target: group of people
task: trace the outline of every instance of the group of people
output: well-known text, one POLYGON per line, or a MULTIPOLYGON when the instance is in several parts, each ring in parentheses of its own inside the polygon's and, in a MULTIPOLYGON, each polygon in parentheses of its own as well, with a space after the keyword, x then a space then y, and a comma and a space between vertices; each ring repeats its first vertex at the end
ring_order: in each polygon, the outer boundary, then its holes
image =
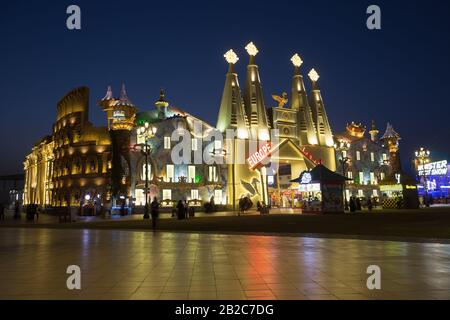
POLYGON ((177 218, 178 219, 180 220, 189 218, 189 216, 193 214, 193 208, 189 206, 186 200, 182 201, 183 200, 179 200, 176 206, 176 210, 175 210, 177 218))
MULTIPOLYGON (((38 205, 34 204, 29 204, 26 208, 27 219, 30 220, 34 220, 35 215, 36 216, 38 220, 39 216, 39 210, 38 205)), ((16 202, 14 206, 14 213, 13 217, 16 221, 17 220, 21 218, 20 211, 20 207, 19 202, 16 202)), ((7 208, 8 207, 4 205, 6 204, 0 203, 0 221, 6 220, 5 219, 5 217, 7 208)))
MULTIPOLYGON (((362 202, 360 198, 359 197, 351 196, 349 200, 348 201, 348 205, 347 203, 346 207, 349 207, 350 212, 362 211, 362 202)), ((365 202, 365 204, 368 210, 371 211, 373 208, 374 204, 371 198, 368 198, 365 202)))

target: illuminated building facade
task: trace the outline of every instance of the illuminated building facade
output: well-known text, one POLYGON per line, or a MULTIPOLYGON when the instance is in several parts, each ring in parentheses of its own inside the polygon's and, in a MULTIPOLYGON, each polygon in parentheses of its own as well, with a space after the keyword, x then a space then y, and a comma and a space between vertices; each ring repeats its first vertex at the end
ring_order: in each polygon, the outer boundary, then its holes
POLYGON ((371 128, 369 132, 370 138, 366 133, 366 127, 359 123, 352 122, 346 126, 346 131, 335 135, 337 167, 337 172, 352 180, 347 182, 345 187, 346 197, 347 201, 352 196, 363 198, 373 198, 377 199, 381 196, 379 184, 388 174, 390 170, 389 161, 389 149, 383 146, 382 142, 378 140, 378 131, 373 120, 371 128))
POLYGON ((52 135, 43 139, 34 146, 31 153, 26 157, 24 165, 25 175, 24 204, 34 203, 43 206, 51 206, 55 207, 66 206, 80 207, 87 212, 94 211, 96 207, 109 200, 110 195, 111 141, 106 127, 95 127, 88 121, 89 105, 89 89, 85 87, 80 87, 66 94, 57 104, 57 119, 53 126, 52 135))
MULTIPOLYGON (((450 165, 447 160, 440 160, 438 161, 431 161, 426 163, 420 164, 416 162, 416 166, 417 176, 419 181, 418 190, 420 196, 423 197, 427 193, 430 197, 430 195, 435 199, 446 199, 450 198, 450 165), (426 189, 425 191, 424 184, 426 184, 426 189)), ((447 199, 446 203, 449 201, 447 199)))

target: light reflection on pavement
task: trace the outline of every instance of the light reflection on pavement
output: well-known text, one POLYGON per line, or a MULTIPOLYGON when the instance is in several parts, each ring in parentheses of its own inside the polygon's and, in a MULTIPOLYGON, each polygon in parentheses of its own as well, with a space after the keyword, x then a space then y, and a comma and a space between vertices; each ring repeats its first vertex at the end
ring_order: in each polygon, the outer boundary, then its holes
POLYGON ((2 229, 0 233, 0 298, 5 299, 218 299, 433 299, 450 299, 450 244, 414 243, 364 240, 307 238, 246 235, 226 235, 140 232, 136 231, 94 230, 18 229, 2 229), (70 265, 80 265, 82 289, 70 291, 66 286, 66 268, 70 265), (367 277, 366 270, 369 265, 377 265, 381 267, 382 289, 369 291, 366 286, 367 277))

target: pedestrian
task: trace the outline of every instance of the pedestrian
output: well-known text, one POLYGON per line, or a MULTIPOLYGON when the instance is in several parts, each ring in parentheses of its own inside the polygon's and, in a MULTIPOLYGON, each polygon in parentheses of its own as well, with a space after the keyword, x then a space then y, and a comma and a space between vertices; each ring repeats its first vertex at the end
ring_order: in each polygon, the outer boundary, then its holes
POLYGON ((188 213, 189 208, 188 204, 186 200, 185 199, 183 204, 184 206, 184 218, 187 219, 189 218, 188 213))
POLYGON ((5 207, 3 203, 0 203, 0 220, 3 220, 1 221, 5 220, 5 207))
POLYGON ((372 211, 373 207, 373 202, 372 204, 371 198, 368 198, 367 202, 367 206, 369 211, 372 211))
POLYGON ((184 209, 184 205, 182 201, 183 200, 179 200, 177 206, 177 216, 178 220, 184 219, 183 218, 184 209))
MULTIPOLYGON (((37 206, 39 205, 35 204, 35 208, 34 213, 36 217, 36 221, 40 220, 39 219, 39 212, 41 208, 37 206)), ((33 215, 33 219, 34 221, 34 217, 33 215)))
POLYGON ((353 196, 351 196, 350 199, 349 203, 350 211, 351 213, 352 211, 352 213, 356 211, 356 205, 355 200, 353 196))
POLYGON ((120 212, 120 216, 124 216, 126 215, 125 212, 125 202, 123 201, 121 205, 120 212))
POLYGON ((356 209, 357 211, 361 211, 362 209, 361 205, 361 201, 359 197, 357 197, 356 200, 356 209))
POLYGON ((152 225, 153 231, 155 231, 157 226, 157 220, 159 217, 159 211, 160 203, 158 202, 156 197, 154 197, 152 202, 151 203, 151 211, 152 225))
POLYGON ((20 213, 19 202, 17 201, 15 202, 14 215, 14 219, 20 219, 20 213))

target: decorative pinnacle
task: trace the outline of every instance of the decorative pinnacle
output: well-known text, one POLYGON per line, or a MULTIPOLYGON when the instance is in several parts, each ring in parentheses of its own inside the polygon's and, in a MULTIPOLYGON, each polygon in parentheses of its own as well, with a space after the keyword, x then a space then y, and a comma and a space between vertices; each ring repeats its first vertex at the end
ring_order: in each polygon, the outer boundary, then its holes
POLYGON ((316 70, 313 68, 308 74, 308 75, 311 80, 311 81, 316 82, 317 82, 320 77, 316 70))
POLYGON ((236 53, 231 49, 225 53, 224 56, 225 60, 230 64, 236 64, 239 59, 236 53))
POLYGON ((252 43, 254 42, 250 42, 250 44, 249 42, 245 48, 247 52, 250 56, 256 56, 259 51, 258 50, 254 44, 252 43))
POLYGON ((296 67, 300 67, 303 63, 303 62, 300 56, 296 53, 292 56, 291 60, 292 64, 296 67))
POLYGON ((111 86, 108 86, 107 91, 105 97, 101 100, 110 100, 114 99, 111 86))

